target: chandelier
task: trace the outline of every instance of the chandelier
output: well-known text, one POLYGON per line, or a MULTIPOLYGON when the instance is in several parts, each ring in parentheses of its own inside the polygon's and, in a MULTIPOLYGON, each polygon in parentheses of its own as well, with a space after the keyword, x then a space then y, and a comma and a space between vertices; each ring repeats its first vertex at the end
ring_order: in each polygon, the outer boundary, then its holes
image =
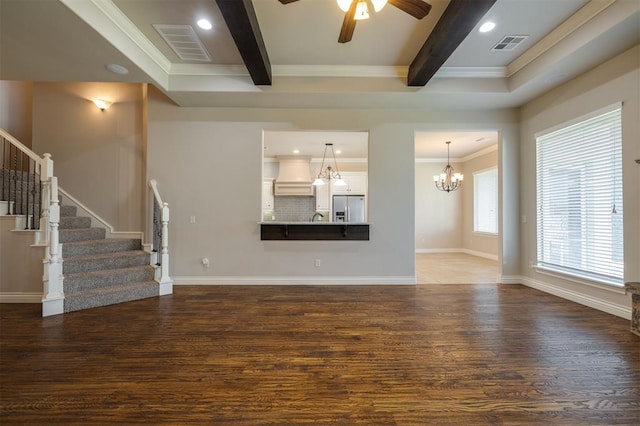
POLYGON ((434 175, 434 181, 437 189, 443 191, 449 192, 454 191, 460 188, 462 184, 463 179, 463 175, 459 173, 455 173, 453 168, 450 164, 449 157, 449 146, 452 141, 447 141, 447 165, 443 168, 443 172, 439 175, 434 175))
POLYGON ((312 185, 317 186, 324 185, 326 180, 330 181, 334 178, 334 186, 346 186, 346 182, 342 179, 340 174, 338 170, 338 167, 334 152, 332 143, 326 143, 325 146, 320 171, 312 185), (327 151, 330 148, 333 161, 334 169, 330 163, 324 168, 327 151))
MULTIPOLYGON (((345 12, 348 12, 353 2, 357 2, 356 7, 356 11, 354 17, 355 20, 369 19, 369 12, 367 2, 367 0, 337 0, 339 8, 345 12)), ((375 12, 379 12, 386 4, 388 0, 369 0, 372 4, 375 12)))

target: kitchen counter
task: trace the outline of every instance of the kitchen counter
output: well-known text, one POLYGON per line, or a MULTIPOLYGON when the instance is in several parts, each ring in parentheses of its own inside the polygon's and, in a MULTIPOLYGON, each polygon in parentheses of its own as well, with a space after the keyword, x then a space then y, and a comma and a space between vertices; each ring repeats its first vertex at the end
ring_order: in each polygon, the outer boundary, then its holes
POLYGON ((369 223, 356 222, 332 222, 320 221, 316 222, 290 221, 266 221, 260 222, 261 234, 261 240, 369 240, 369 223))
POLYGON ((339 222, 317 221, 312 222, 308 221, 264 221, 258 223, 263 224, 288 225, 368 225, 368 222, 339 222))

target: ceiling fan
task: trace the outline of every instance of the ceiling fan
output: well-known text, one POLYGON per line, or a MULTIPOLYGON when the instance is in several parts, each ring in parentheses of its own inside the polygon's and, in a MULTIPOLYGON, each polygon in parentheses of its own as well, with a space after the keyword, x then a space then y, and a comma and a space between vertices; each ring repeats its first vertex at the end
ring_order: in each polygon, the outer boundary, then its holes
MULTIPOLYGON (((339 44, 349 42, 352 38, 357 20, 368 19, 369 1, 372 5, 375 12, 379 11, 388 3, 409 14, 417 19, 422 19, 430 12, 431 5, 422 0, 337 0, 338 5, 345 13, 345 15, 338 40, 339 44)), ((299 0, 278 0, 283 4, 288 4, 299 0)))

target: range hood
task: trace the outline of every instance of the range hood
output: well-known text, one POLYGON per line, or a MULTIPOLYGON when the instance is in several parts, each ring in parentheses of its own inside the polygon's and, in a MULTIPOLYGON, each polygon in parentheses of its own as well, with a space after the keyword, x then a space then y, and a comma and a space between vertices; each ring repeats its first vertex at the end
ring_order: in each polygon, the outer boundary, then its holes
POLYGON ((310 165, 311 157, 289 156, 279 156, 279 173, 274 185, 274 196, 313 196, 314 193, 310 171, 310 165))

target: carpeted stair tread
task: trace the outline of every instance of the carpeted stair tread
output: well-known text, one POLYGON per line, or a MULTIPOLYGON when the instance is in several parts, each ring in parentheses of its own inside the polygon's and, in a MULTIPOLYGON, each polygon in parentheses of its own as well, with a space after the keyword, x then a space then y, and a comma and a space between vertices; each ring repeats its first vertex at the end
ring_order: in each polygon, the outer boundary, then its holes
POLYGON ((116 286, 126 288, 131 283, 146 281, 152 281, 154 277, 154 268, 148 265, 117 269, 64 274, 64 289, 65 295, 89 290, 96 288, 116 286))
POLYGON ((80 228, 78 229, 59 229, 59 239, 60 243, 83 241, 91 240, 104 239, 107 231, 103 228, 80 228))
POLYGON ((109 270, 149 265, 150 259, 149 253, 139 250, 133 250, 129 251, 122 251, 64 258, 63 269, 64 274, 71 274, 104 270, 109 270))
POLYGON ((60 216, 59 228, 60 230, 65 229, 69 229, 90 228, 91 226, 91 217, 69 216, 60 216))
POLYGON ((65 293, 64 308, 64 312, 69 312, 114 304, 159 296, 159 290, 158 283, 154 281, 145 281, 128 284, 126 287, 111 287, 101 288, 70 294, 65 293))
POLYGON ((65 259, 77 256, 84 256, 121 251, 141 250, 142 247, 140 239, 101 239, 99 240, 94 240, 64 243, 62 247, 62 253, 63 259, 65 259))
POLYGON ((76 216, 77 214, 77 207, 75 206, 67 205, 63 205, 61 206, 60 207, 60 216, 63 217, 76 216))

